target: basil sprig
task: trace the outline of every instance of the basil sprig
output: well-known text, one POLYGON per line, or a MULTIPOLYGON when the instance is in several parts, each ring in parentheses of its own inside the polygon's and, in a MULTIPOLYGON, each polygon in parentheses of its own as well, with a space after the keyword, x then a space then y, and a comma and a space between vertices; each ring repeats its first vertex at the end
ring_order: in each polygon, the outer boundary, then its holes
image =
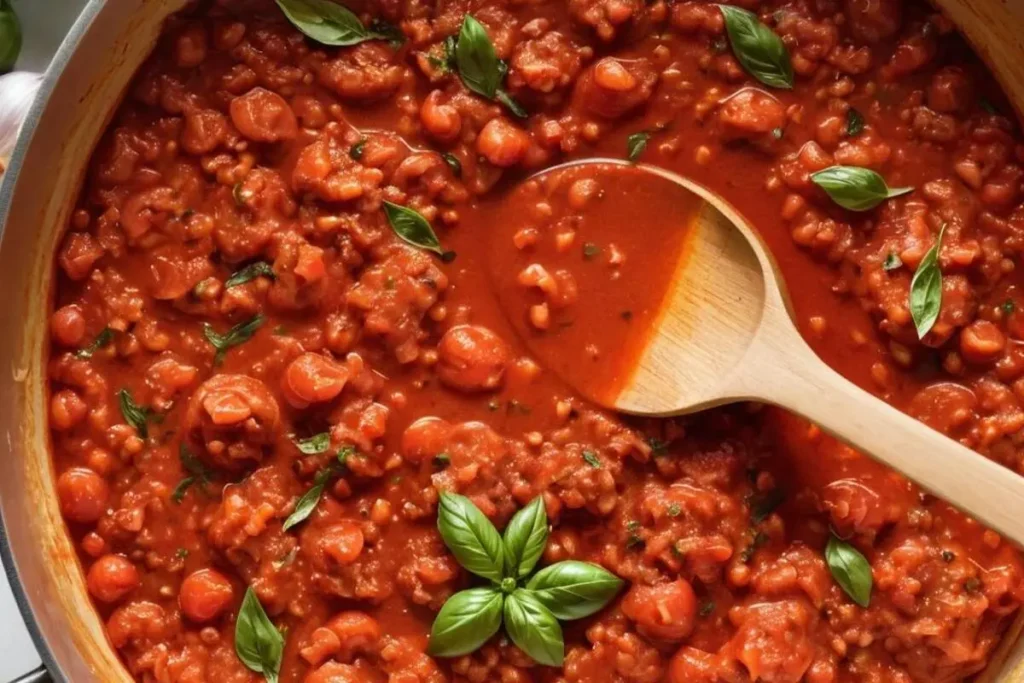
POLYGON ((0 73, 8 71, 14 67, 21 50, 23 39, 22 29, 18 18, 11 5, 9 0, 0 0, 0 73))
POLYGON ((293 25, 304 34, 318 43, 331 46, 351 46, 365 41, 379 39, 394 42, 397 34, 391 29, 382 31, 369 29, 364 26, 355 14, 343 6, 329 0, 276 0, 278 6, 293 25))
POLYGON ((206 338, 216 351, 214 359, 215 365, 220 365, 228 351, 232 348, 246 342, 252 338, 256 332, 265 323, 265 318, 258 314, 248 321, 235 325, 223 334, 217 333, 208 323, 204 323, 203 330, 206 338))
POLYGON ((854 546, 832 534, 825 548, 825 560, 834 579, 847 595, 863 608, 869 607, 873 583, 873 578, 870 565, 864 556, 854 546))
POLYGON ((628 136, 627 141, 627 157, 629 161, 634 162, 642 155, 646 148, 651 137, 650 133, 643 131, 628 136))
POLYGON ((74 356, 83 359, 87 359, 92 357, 96 352, 110 344, 113 340, 114 335, 113 330, 109 327, 104 327, 92 342, 77 351, 74 356))
POLYGON ((859 135, 864 131, 865 121, 863 116, 857 109, 850 107, 847 111, 846 119, 847 127, 846 132, 849 137, 855 137, 859 135))
POLYGON ((119 404, 121 412, 126 421, 130 425, 135 429, 139 437, 144 439, 148 438, 148 421, 154 417, 154 411, 150 408, 141 406, 136 403, 128 389, 122 389, 118 392, 119 404))
POLYGON ((462 566, 472 573, 490 581, 490 586, 467 589, 455 594, 444 605, 433 623, 428 650, 433 656, 454 657, 472 652, 489 640, 504 623, 507 634, 520 649, 540 664, 560 667, 564 658, 564 641, 559 620, 572 620, 588 616, 602 609, 621 589, 623 581, 598 565, 577 561, 565 561, 547 567, 528 578, 542 556, 548 537, 548 520, 542 498, 538 497, 512 517, 502 537, 483 513, 465 496, 442 492, 438 506, 438 528, 444 542, 462 566))
POLYGON ((333 472, 331 468, 327 468, 317 473, 314 479, 314 484, 298 501, 294 510, 285 521, 282 527, 282 531, 287 531, 296 525, 306 520, 316 508, 323 494, 325 487, 333 472))
POLYGON ((314 455, 326 452, 330 446, 330 432, 323 432, 305 439, 295 439, 294 442, 299 451, 306 455, 314 455))
POLYGON ((724 18, 726 29, 733 52, 738 61, 749 74, 762 83, 770 87, 789 90, 793 87, 794 77, 790 56, 780 37, 758 19, 757 15, 747 10, 729 5, 718 5, 724 18))
POLYGON ((171 495, 172 501, 177 504, 181 503, 189 488, 196 484, 203 488, 210 483, 214 473, 197 457, 191 451, 183 442, 179 448, 179 459, 188 476, 184 477, 175 488, 171 495))
MULTIPOLYGON (((468 13, 464 19, 459 35, 454 47, 454 61, 462 81, 468 89, 492 101, 497 100, 518 117, 524 118, 529 114, 501 87, 508 69, 505 63, 497 57, 493 43, 482 24, 468 13)), ((447 52, 448 44, 444 46, 447 52)))
POLYGON ((264 261, 258 261, 245 266, 234 273, 223 283, 226 290, 249 282, 261 276, 266 277, 272 280, 276 278, 272 265, 264 261))
POLYGON ((941 309, 942 297, 942 276, 939 260, 939 256, 946 225, 942 225, 934 245, 928 250, 916 269, 911 282, 909 297, 909 307, 920 340, 931 330, 938 318, 941 309))
POLYGON ((408 244, 435 253, 443 258, 449 253, 442 248, 439 240, 431 225, 424 216, 414 209, 384 200, 383 205, 386 217, 395 234, 408 244))
POLYGON ((245 593, 235 625, 235 644, 236 654, 246 667, 255 672, 263 675, 267 683, 277 683, 279 675, 284 646, 284 639, 280 632, 267 615, 253 589, 249 587, 245 593))
POLYGON ((852 166, 833 166, 814 173, 810 176, 813 182, 824 190, 837 205, 852 211, 865 211, 873 209, 885 200, 913 192, 914 187, 889 188, 882 176, 870 169, 852 166))

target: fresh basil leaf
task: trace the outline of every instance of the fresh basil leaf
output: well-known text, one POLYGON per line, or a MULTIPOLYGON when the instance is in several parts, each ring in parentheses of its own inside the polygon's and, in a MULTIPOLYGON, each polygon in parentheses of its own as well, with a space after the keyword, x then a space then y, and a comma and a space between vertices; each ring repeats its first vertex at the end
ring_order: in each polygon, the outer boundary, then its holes
POLYGON ((442 491, 438 504, 438 529, 446 545, 455 556, 460 565, 473 574, 500 583, 504 575, 504 556, 503 541, 490 520, 465 496, 442 491))
POLYGON ((120 410, 127 423, 134 427, 139 437, 144 439, 148 438, 148 430, 147 423, 154 415, 152 409, 138 405, 133 398, 130 392, 126 389, 121 389, 118 393, 120 410))
POLYGON ((869 607, 873 583, 873 578, 870 565, 866 559, 858 550, 848 543, 840 539, 833 534, 826 545, 825 558, 833 577, 846 594, 859 605, 865 608, 869 607))
POLYGON ((110 344, 113 339, 113 330, 105 326, 92 342, 75 353, 76 357, 84 359, 90 358, 99 350, 110 344))
POLYGON ((356 15, 345 7, 330 0, 276 0, 278 6, 293 25, 304 34, 318 43, 331 46, 349 46, 373 39, 386 39, 390 37, 364 27, 356 15))
POLYGON ((406 39, 404 34, 399 27, 378 18, 371 22, 370 30, 379 37, 387 41, 392 48, 397 50, 404 44, 406 39))
POLYGON ((794 76, 790 56, 780 37, 768 27, 762 23, 754 13, 738 7, 720 4, 718 6, 723 15, 728 36, 734 54, 738 61, 749 74, 765 85, 781 89, 789 89, 793 88, 794 76))
POLYGON ((785 499, 785 494, 781 488, 775 488, 770 491, 756 496, 752 499, 750 507, 751 513, 751 520, 753 524, 758 524, 768 517, 785 499))
POLYGON ((248 669, 263 675, 267 683, 277 683, 280 669, 284 646, 284 638, 267 615, 253 589, 249 586, 244 597, 235 623, 235 647, 237 656, 248 669))
POLYGON ((0 0, 0 72, 5 72, 13 69, 21 50, 23 39, 23 34, 19 20, 9 0, 0 0))
POLYGON ((917 268, 911 281, 909 297, 909 306, 919 339, 923 339, 937 321, 941 309, 942 297, 942 276, 939 260, 939 255, 946 226, 944 223, 940 230, 935 243, 922 259, 917 268))
POLYGON ((326 484, 333 472, 328 468, 318 472, 314 479, 314 484, 297 502, 294 510, 285 521, 282 527, 282 531, 287 531, 308 518, 315 509, 323 494, 326 484))
POLYGON ((548 539, 548 520, 543 498, 538 496, 513 516, 506 528, 503 536, 505 567, 505 576, 515 579, 526 577, 532 572, 542 555, 548 539))
POLYGON ((846 132, 849 137, 856 137, 862 133, 865 125, 865 121, 862 114, 851 106, 847 111, 846 119, 847 123, 847 128, 846 132))
POLYGON ((183 468, 188 474, 176 487, 171 495, 173 502, 180 503, 189 488, 194 484, 198 484, 204 487, 210 482, 214 474, 200 459, 193 454, 185 443, 181 443, 179 447, 179 459, 183 468))
POLYGON ((526 587, 534 597, 558 618, 564 620, 573 620, 590 616, 603 608, 611 601, 625 583, 619 578, 599 565, 573 560, 556 563, 541 570, 527 582, 526 587))
POLYGON ((444 603, 432 626, 427 653, 433 656, 444 657, 456 657, 475 651, 494 635, 501 626, 503 604, 506 599, 501 591, 492 587, 486 588, 473 588, 456 593, 444 603))
POLYGON ((349 151, 349 155, 351 159, 358 161, 362 158, 366 144, 367 144, 368 140, 367 138, 362 138, 352 145, 349 151))
POLYGON ((453 153, 445 153, 441 156, 451 170, 454 176, 461 179, 463 171, 461 161, 453 153))
POLYGON ((262 276, 274 280, 276 276, 270 263, 259 261, 250 264, 240 269, 234 273, 225 281, 224 286, 227 289, 244 284, 262 276))
POLYGON ((496 93, 495 99, 504 106, 515 116, 523 119, 528 118, 529 114, 524 107, 503 88, 499 88, 496 93))
POLYGON ((215 365, 220 365, 228 351, 232 348, 248 341, 265 322, 265 318, 258 313, 252 319, 234 326, 222 335, 216 332, 209 323, 204 323, 203 328, 205 337, 216 350, 214 361, 215 365))
POLYGON ((182 479, 171 493, 171 498, 174 503, 179 504, 183 501, 184 497, 188 490, 196 481, 195 477, 189 476, 182 479))
POLYGON ((348 458, 352 456, 356 453, 356 449, 352 446, 348 445, 340 448, 336 455, 337 466, 342 467, 346 467, 348 458))
POLYGON ((597 454, 589 450, 585 450, 582 452, 582 456, 585 462, 591 467, 595 469, 601 469, 602 465, 600 460, 597 455, 597 454))
POLYGON ((913 187, 889 188, 882 176, 870 169, 851 166, 833 166, 810 175, 813 182, 823 189, 836 204, 851 211, 866 211, 874 208, 885 200, 913 192, 913 187))
POLYGON ((651 136, 648 132, 639 132, 630 135, 627 139, 627 157, 629 161, 634 162, 642 155, 646 148, 651 136))
POLYGON ((1013 314, 1016 310, 1016 302, 1012 299, 1006 299, 1000 306, 1003 313, 1008 316, 1013 314))
POLYGON ((882 265, 883 270, 888 272, 899 269, 903 264, 901 258, 894 252, 889 252, 885 258, 882 265))
POLYGON ((429 222, 418 212, 410 208, 384 200, 383 205, 388 221, 396 235, 409 244, 432 252, 441 255, 445 253, 429 222))
POLYGON ((528 590, 518 589, 505 598, 503 614, 506 632, 514 643, 537 663, 548 666, 559 667, 564 663, 564 642, 561 627, 554 615, 528 590))
POLYGON ((494 46, 483 25, 468 13, 464 19, 455 48, 455 58, 461 79, 467 88, 491 100, 495 98, 502 79, 502 70, 494 46))
POLYGON ((308 455, 314 455, 326 452, 330 446, 330 432, 324 432, 305 439, 294 440, 295 445, 301 453, 308 455))

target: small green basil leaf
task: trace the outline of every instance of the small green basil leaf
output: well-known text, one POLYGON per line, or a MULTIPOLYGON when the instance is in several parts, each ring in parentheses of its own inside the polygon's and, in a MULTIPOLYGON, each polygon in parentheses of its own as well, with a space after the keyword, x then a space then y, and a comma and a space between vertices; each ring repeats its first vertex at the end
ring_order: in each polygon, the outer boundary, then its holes
POLYGON ((629 135, 627 139, 627 157, 629 161, 634 162, 642 155, 646 148, 651 136, 648 132, 640 132, 629 135))
POLYGON ((267 615, 253 590, 250 586, 246 592, 235 625, 235 644, 236 654, 246 667, 255 672, 263 675, 267 683, 277 683, 279 674, 284 646, 284 638, 267 615))
POLYGON ((113 330, 106 326, 96 337, 92 342, 75 353, 76 357, 84 359, 91 358, 96 352, 109 344, 113 339, 113 330))
POLYGON ((189 475, 182 479, 171 494, 172 502, 181 503, 189 488, 194 484, 198 484, 204 488, 212 480, 214 473, 197 457, 193 454, 185 443, 181 443, 179 449, 179 459, 183 468, 189 475))
POLYGON ((331 46, 349 46, 373 39, 390 38, 377 32, 366 29, 355 14, 341 5, 329 0, 276 0, 278 6, 293 25, 304 34, 319 43, 331 46))
POLYGON ((882 265, 883 270, 888 272, 899 269, 903 264, 901 258, 894 252, 889 252, 885 258, 882 265))
POLYGON ((859 111, 852 107, 847 110, 847 135, 850 137, 855 137, 862 133, 865 125, 865 122, 863 116, 859 111))
POLYGON ((294 443, 300 452, 307 455, 314 455, 326 452, 330 446, 330 432, 322 432, 306 439, 295 440, 294 443))
POLYGON ((147 423, 153 416, 153 412, 150 408, 139 406, 134 400, 130 392, 126 389, 121 389, 118 393, 120 409, 125 419, 136 431, 139 437, 144 439, 148 438, 148 430, 147 423))
POLYGON ((538 496, 513 516, 505 530, 503 538, 504 545, 505 575, 514 579, 524 578, 531 573, 542 555, 548 539, 548 520, 544 503, 542 497, 538 496))
POLYGON ((939 260, 939 255, 946 225, 941 227, 935 243, 922 259, 913 276, 910 287, 909 306, 919 339, 923 338, 931 329, 937 320, 941 309, 942 297, 942 276, 939 260))
POLYGON ((473 574, 500 583, 504 575, 504 553, 502 539, 491 522, 467 497, 442 491, 438 505, 438 529, 446 545, 455 556, 460 565, 473 574))
POLYGON ((171 498, 174 503, 179 504, 183 501, 184 497, 188 490, 196 481, 195 477, 190 476, 182 479, 172 492, 171 494, 171 498))
POLYGON ((463 171, 463 168, 460 160, 453 153, 443 153, 442 157, 451 170, 454 176, 461 179, 463 171))
POLYGON ((812 181, 824 190, 837 205, 852 211, 866 211, 874 208, 885 200, 912 192, 913 187, 889 188, 882 176, 870 169, 851 166, 833 166, 811 174, 812 181))
POLYGON ((591 467, 595 469, 601 469, 602 465, 600 460, 597 455, 597 454, 589 450, 585 450, 582 452, 582 456, 585 462, 591 467))
POLYGON ((785 494, 782 489, 777 487, 766 493, 757 495, 752 499, 750 508, 751 512, 751 520, 753 524, 758 524, 765 520, 785 499, 785 494))
POLYGON ((528 581, 526 587, 534 597, 558 618, 564 620, 572 620, 587 617, 597 612, 607 605, 623 586, 622 580, 599 565, 573 560, 556 563, 541 570, 528 581))
POLYGON ((444 603, 432 626, 427 653, 439 657, 456 657, 475 651, 494 635, 501 625, 504 596, 500 590, 493 588, 473 588, 456 593, 444 603))
POLYGON ((349 155, 351 159, 358 161, 362 158, 368 138, 362 138, 352 145, 349 151, 349 155))
POLYGON ((505 90, 503 88, 499 88, 496 93, 495 98, 498 102, 505 106, 512 114, 519 118, 528 118, 529 114, 526 109, 505 90))
POLYGON ((224 286, 227 289, 249 282, 261 276, 266 277, 272 280, 277 278, 270 263, 259 261, 248 265, 240 269, 234 273, 225 281, 224 286))
POLYGON ((733 53, 746 71, 760 82, 774 88, 789 89, 793 87, 794 76, 790 56, 780 37, 760 21, 755 13, 733 6, 719 4, 719 8, 722 12, 733 53))
POLYGON ((432 252, 442 256, 444 252, 436 235, 429 222, 418 212, 410 208, 384 200, 383 205, 388 221, 396 235, 409 244, 432 252))
POLYGON ((0 73, 13 69, 21 50, 23 39, 22 29, 18 18, 10 4, 9 0, 0 0, 0 73))
POLYGON ((466 87, 490 100, 495 98, 503 76, 501 67, 492 42, 482 24, 470 15, 467 14, 464 19, 456 45, 455 52, 456 63, 462 80, 466 87))
POLYGON ((867 608, 870 603, 873 582, 873 578, 870 565, 866 559, 858 550, 848 543, 840 539, 833 534, 828 541, 825 551, 825 558, 833 577, 846 594, 856 603, 862 607, 867 608))
POLYGON ((548 666, 559 667, 564 663, 564 644, 561 626, 553 614, 528 590, 518 589, 504 599, 504 618, 506 632, 514 643, 537 663, 548 666))
POLYGON ((209 323, 204 323, 203 329, 205 337, 216 350, 214 361, 215 365, 221 364, 228 350, 249 340, 264 323, 266 319, 261 315, 257 314, 252 319, 234 326, 222 335, 216 332, 209 323))
POLYGON ((321 498, 326 484, 333 471, 329 468, 319 472, 314 479, 314 484, 298 501, 294 510, 285 521, 282 527, 282 531, 286 531, 307 519, 315 509, 321 498))

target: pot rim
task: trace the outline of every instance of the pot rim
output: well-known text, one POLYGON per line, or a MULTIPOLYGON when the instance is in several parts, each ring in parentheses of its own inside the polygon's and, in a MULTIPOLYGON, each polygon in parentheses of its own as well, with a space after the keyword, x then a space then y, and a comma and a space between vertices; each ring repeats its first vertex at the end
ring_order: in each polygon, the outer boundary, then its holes
MULTIPOLYGON (((2 242, 18 177, 27 157, 27 152, 38 130, 39 121, 49 104, 50 98, 66 66, 74 56, 81 41, 105 5, 105 0, 88 0, 65 37, 46 70, 36 95, 19 132, 17 142, 0 184, 0 246, 2 242)), ((7 523, 0 505, 0 557, 17 606, 44 667, 56 683, 67 683, 68 679, 40 629, 20 575, 16 559, 9 542, 7 523)))

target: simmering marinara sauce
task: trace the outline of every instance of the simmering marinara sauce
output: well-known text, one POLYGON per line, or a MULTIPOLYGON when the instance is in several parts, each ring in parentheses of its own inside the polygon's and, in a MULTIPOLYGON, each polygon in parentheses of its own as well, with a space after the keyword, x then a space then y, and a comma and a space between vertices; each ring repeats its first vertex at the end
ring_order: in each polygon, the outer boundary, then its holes
POLYGON ((963 681, 986 667, 1024 597, 1021 557, 1005 540, 799 419, 773 409, 744 404, 677 419, 636 421, 601 410, 566 383, 598 389, 618 381, 656 316, 681 253, 691 206, 627 167, 570 167, 535 178, 534 172, 577 158, 630 156, 695 178, 736 206, 768 241, 791 290, 800 329, 822 357, 844 375, 934 428, 1014 470, 1024 470, 1024 279, 1015 271, 1024 242, 1023 145, 1008 103, 948 21, 923 2, 897 0, 740 0, 756 24, 775 36, 792 71, 792 89, 760 83, 738 57, 739 40, 728 37, 722 8, 696 0, 366 1, 348 7, 383 37, 334 48, 303 35, 271 0, 213 0, 173 16, 100 143, 58 254, 49 358, 50 418, 59 501, 111 644, 138 681, 240 683, 264 680, 239 655, 236 622, 248 594, 281 634, 280 681, 319 683, 449 681, 896 682, 963 681), (502 633, 468 655, 428 656, 430 625, 451 595, 479 582, 461 567, 436 530, 439 492, 463 493, 501 530, 515 512, 540 495, 552 527, 540 565, 574 559, 597 563, 624 580, 622 592, 597 614, 564 624, 564 666, 539 666, 502 633), (859 213, 840 208, 809 176, 834 164, 871 170, 912 191, 859 213), (453 44, 470 13, 500 61, 493 100, 474 90, 453 44), (921 336, 909 306, 911 280, 943 228, 940 312, 921 336), (440 241, 434 252, 400 238, 385 208, 412 208, 440 241), (854 559, 846 574, 824 552, 838 541, 854 559), (851 599, 850 571, 870 600, 851 599), (284 528, 302 507, 309 516, 284 528))

